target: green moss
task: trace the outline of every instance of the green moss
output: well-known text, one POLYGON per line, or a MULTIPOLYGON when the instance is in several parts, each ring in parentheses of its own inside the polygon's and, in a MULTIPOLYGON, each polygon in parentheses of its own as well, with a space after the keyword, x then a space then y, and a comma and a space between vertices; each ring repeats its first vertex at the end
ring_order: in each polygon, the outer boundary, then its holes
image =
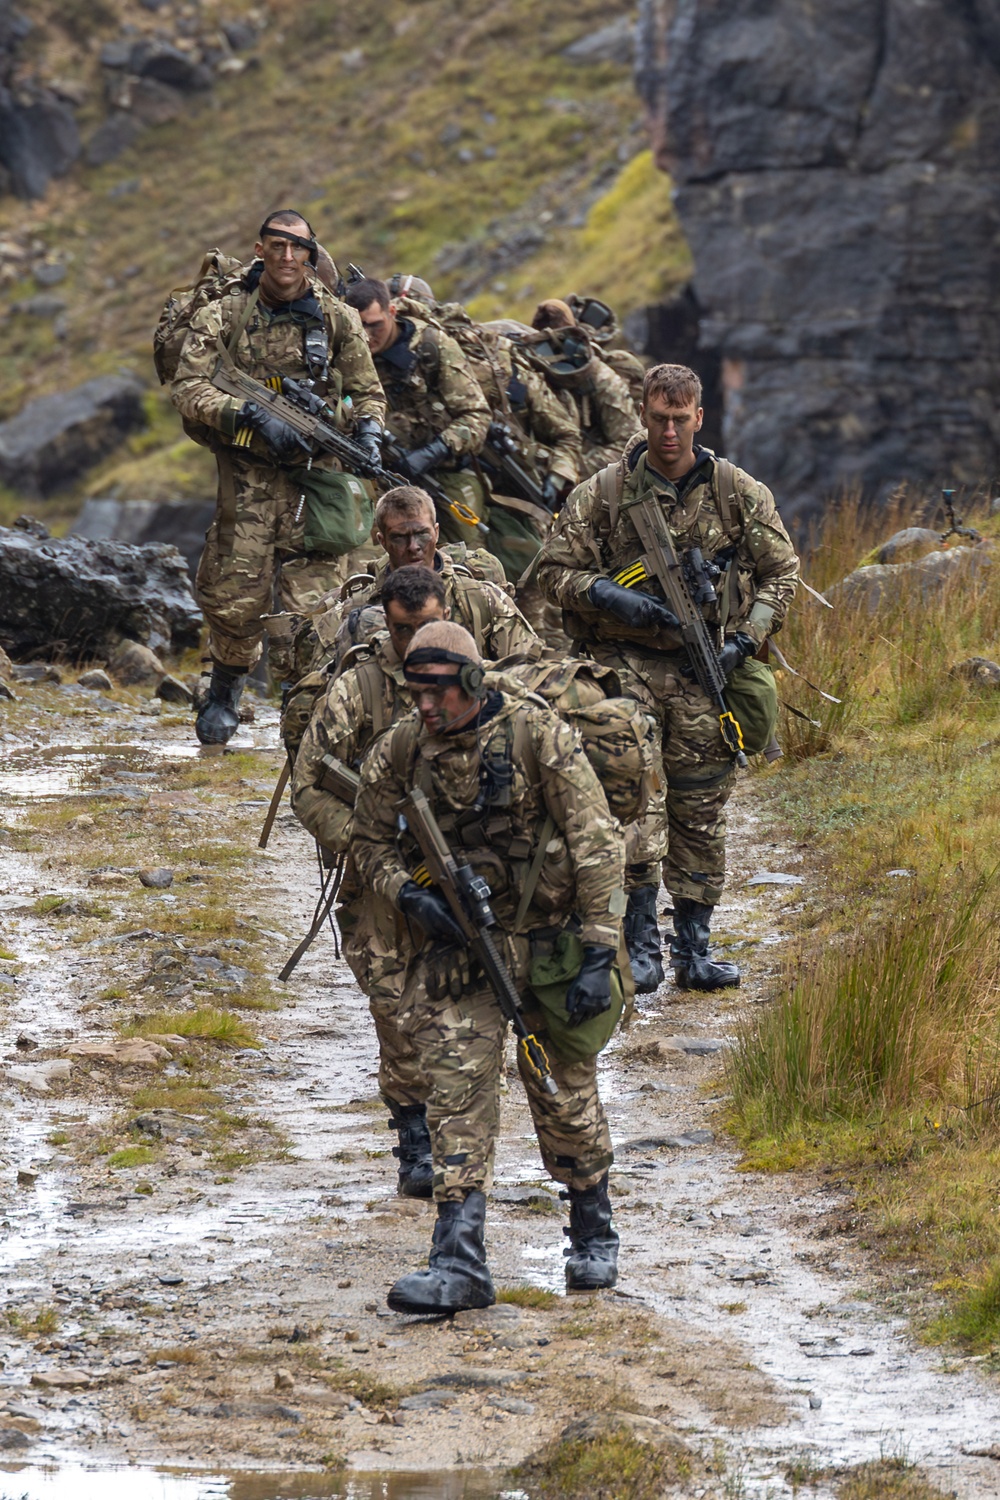
POLYGON ((155 1161, 158 1153, 155 1147, 144 1145, 136 1145, 119 1149, 111 1154, 108 1158, 108 1165, 115 1169, 124 1169, 145 1166, 155 1161))
POLYGON ((248 1024, 228 1011, 214 1008, 199 1008, 188 1012, 160 1012, 152 1014, 122 1028, 122 1034, 126 1036, 151 1036, 159 1034, 173 1034, 197 1040, 216 1042, 239 1048, 260 1046, 255 1033, 248 1024))
POLYGON ((655 1446, 640 1439, 624 1425, 617 1425, 612 1419, 603 1424, 588 1423, 586 1435, 560 1439, 512 1471, 512 1478, 528 1487, 532 1500, 600 1500, 659 1500, 668 1487, 692 1478, 697 1462, 679 1443, 670 1442, 655 1446))
POLYGON ((558 1305, 562 1299, 550 1290, 531 1286, 521 1286, 510 1288, 500 1288, 497 1293, 497 1302, 535 1309, 548 1310, 558 1305))

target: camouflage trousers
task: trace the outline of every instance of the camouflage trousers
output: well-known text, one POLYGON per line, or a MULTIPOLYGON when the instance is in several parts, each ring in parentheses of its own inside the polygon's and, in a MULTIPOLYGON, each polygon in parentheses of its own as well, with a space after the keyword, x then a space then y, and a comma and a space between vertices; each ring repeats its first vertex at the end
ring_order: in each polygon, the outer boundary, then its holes
POLYGON ((368 999, 379 1048, 379 1090, 385 1100, 406 1106, 424 1104, 430 1085, 412 1040, 399 1027, 408 958, 412 961, 414 950, 405 919, 388 903, 368 889, 362 893, 349 863, 341 890, 342 902, 337 913, 345 958, 362 992, 368 999))
MULTIPOLYGON (((458 1001, 447 996, 435 1000, 428 991, 428 965, 433 964, 433 952, 423 951, 411 967, 402 1000, 400 1024, 418 1054, 430 1085, 426 1103, 434 1167, 434 1196, 437 1201, 462 1199, 470 1189, 488 1190, 499 1123, 499 1088, 508 1025, 491 991, 475 979, 458 1001)), ((559 1092, 554 1096, 544 1093, 518 1049, 518 1062, 545 1168, 556 1181, 580 1190, 597 1184, 614 1160, 609 1129, 598 1090, 595 1058, 568 1064, 549 1054, 550 1067, 559 1092)), ((518 964, 512 967, 517 983, 518 964)))
POLYGON ((302 550, 304 522, 299 516, 300 492, 286 471, 226 452, 217 455, 220 471, 218 509, 207 534, 195 581, 195 596, 209 627, 208 653, 215 662, 245 671, 254 667, 261 654, 263 635, 262 617, 272 612, 276 582, 281 609, 306 615, 346 577, 346 559, 305 554, 302 550))
POLYGON ((590 648, 594 659, 617 670, 623 692, 636 698, 658 721, 662 738, 662 763, 666 792, 663 812, 654 806, 643 822, 641 839, 626 878, 629 886, 645 883, 634 871, 660 857, 665 830, 666 851, 662 861, 662 879, 669 894, 715 906, 721 898, 725 877, 726 806, 735 781, 735 765, 722 740, 718 712, 697 684, 680 674, 681 655, 646 659, 623 649, 597 644, 590 648))

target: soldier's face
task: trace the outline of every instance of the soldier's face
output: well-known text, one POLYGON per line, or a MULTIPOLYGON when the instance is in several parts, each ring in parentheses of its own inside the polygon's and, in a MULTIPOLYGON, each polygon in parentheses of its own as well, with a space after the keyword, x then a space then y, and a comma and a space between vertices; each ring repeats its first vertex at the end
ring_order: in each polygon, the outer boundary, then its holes
POLYGON ((266 289, 283 300, 291 300, 305 283, 309 252, 307 248, 297 245, 281 232, 284 227, 292 234, 306 238, 310 238, 310 230, 305 221, 300 220, 286 226, 274 225, 255 246, 255 254, 264 261, 263 281, 266 289))
MULTIPOLYGON (((438 734, 446 730, 457 730, 475 717, 480 707, 480 700, 469 696, 458 684, 438 688, 423 684, 413 684, 409 690, 424 726, 430 734, 438 734)), ((457 669, 452 663, 431 663, 423 664, 419 669, 421 674, 453 678, 457 669)))
POLYGON ((390 600, 385 607, 386 622, 392 644, 398 656, 402 659, 415 633, 423 624, 436 620, 448 619, 449 613, 446 606, 432 596, 428 598, 420 608, 407 611, 398 600, 390 600))
POLYGON ((668 478, 681 477, 692 466, 695 436, 702 424, 704 410, 693 401, 685 405, 671 401, 662 393, 655 393, 640 408, 640 418, 648 436, 648 456, 654 467, 668 478))
POLYGON ((371 352, 376 355, 389 347, 395 339, 397 330, 395 304, 391 303, 387 309, 381 308, 377 301, 373 301, 368 307, 358 311, 362 322, 371 352))
POLYGON ((429 511, 424 516, 408 517, 390 515, 386 523, 386 529, 375 534, 388 555, 390 566, 393 570, 403 566, 417 564, 433 568, 439 534, 439 528, 433 514, 429 511))

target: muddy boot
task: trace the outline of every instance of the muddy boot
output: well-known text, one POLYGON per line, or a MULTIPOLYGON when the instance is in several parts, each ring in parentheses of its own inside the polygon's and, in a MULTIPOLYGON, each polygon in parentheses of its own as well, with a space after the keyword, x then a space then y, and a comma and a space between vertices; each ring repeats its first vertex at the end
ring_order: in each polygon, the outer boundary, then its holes
POLYGON ((397 1191, 400 1196, 429 1199, 433 1196, 433 1172, 430 1137, 426 1119, 426 1111, 423 1105, 405 1106, 386 1099, 390 1112, 390 1126, 398 1132, 399 1144, 391 1150, 399 1163, 397 1191))
POLYGON ((740 971, 734 963, 713 961, 709 956, 709 941, 712 906, 685 898, 674 897, 674 935, 670 948, 675 981, 679 988, 690 990, 709 991, 740 986, 740 971))
POLYGON ((480 1190, 471 1190, 463 1202, 447 1201, 438 1204, 438 1214, 427 1269, 404 1275, 391 1288, 387 1298, 388 1306, 396 1312, 442 1314, 490 1306, 496 1301, 493 1283, 486 1263, 484 1237, 486 1198, 480 1190))
POLYGON ((617 1279, 617 1260, 619 1236, 612 1226, 612 1212, 608 1191, 608 1176, 607 1172, 596 1186, 583 1190, 570 1189, 559 1195, 570 1203, 570 1224, 564 1231, 570 1241, 570 1247, 563 1252, 568 1257, 565 1269, 567 1290, 584 1292, 615 1287, 617 1279))
POLYGON ((202 703, 197 716, 195 728, 197 738, 204 745, 225 745, 237 731, 240 721, 238 709, 239 702, 246 679, 246 673, 214 662, 207 695, 202 703))
POLYGON ((624 919, 624 934, 637 994, 654 993, 665 980, 656 915, 657 885, 645 885, 629 892, 626 913, 624 919))

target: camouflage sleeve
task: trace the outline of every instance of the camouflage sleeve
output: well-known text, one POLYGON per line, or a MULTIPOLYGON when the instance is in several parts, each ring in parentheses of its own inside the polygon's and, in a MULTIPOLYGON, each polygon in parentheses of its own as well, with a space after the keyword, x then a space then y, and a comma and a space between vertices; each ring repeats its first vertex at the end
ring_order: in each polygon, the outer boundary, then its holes
POLYGON ((639 422, 627 382, 606 364, 596 360, 593 376, 593 399, 599 413, 607 447, 615 450, 610 461, 620 457, 621 451, 630 439, 639 429, 639 422))
POLYGON ((478 453, 484 443, 491 416, 489 406, 466 358, 457 342, 445 333, 437 332, 439 358, 437 386, 440 397, 449 415, 450 422, 439 434, 456 456, 478 453))
POLYGON ((485 622, 484 635, 484 650, 489 659, 498 660, 510 654, 528 649, 537 639, 535 631, 513 601, 497 586, 483 579, 481 586, 491 606, 489 619, 485 622))
POLYGON ((211 426, 221 431, 232 431, 232 420, 241 403, 215 388, 210 381, 219 358, 217 340, 220 334, 227 340, 231 331, 232 308, 241 300, 226 296, 209 302, 193 316, 181 352, 176 374, 170 388, 171 401, 184 418, 211 426))
POLYGON ((370 753, 362 768, 362 779, 355 810, 351 850, 360 879, 378 895, 395 906, 400 889, 411 877, 400 857, 396 843, 396 807, 408 792, 393 768, 392 743, 404 720, 385 733, 370 753))
MULTIPOLYGON (((332 362, 342 379, 342 395, 351 399, 355 418, 370 417, 384 425, 386 410, 386 402, 358 313, 348 306, 335 303, 331 318, 333 329, 332 362)), ((330 296, 327 302, 335 302, 330 296)))
POLYGON ((586 596, 591 585, 602 573, 599 528, 603 505, 597 480, 593 477, 576 486, 563 505, 557 526, 543 544, 534 567, 534 577, 544 596, 562 608, 575 611, 590 609, 586 596))
POLYGON ((527 404, 533 436, 550 450, 549 470, 574 485, 580 477, 581 435, 575 409, 571 410, 560 402, 536 371, 518 372, 528 388, 527 404))
POLYGON ((780 628, 796 590, 799 573, 799 561, 769 489, 742 471, 737 469, 737 483, 744 501, 745 527, 737 558, 741 574, 752 568, 749 584, 752 600, 747 618, 740 626, 760 645, 767 636, 780 628))
POLYGON ((338 853, 346 852, 350 837, 353 813, 351 806, 334 794, 317 786, 323 755, 330 754, 352 766, 358 754, 360 736, 365 723, 365 709, 355 673, 350 670, 333 682, 315 709, 297 754, 292 779, 292 809, 307 830, 326 847, 338 853))
POLYGON ((584 943, 618 947, 621 918, 625 907, 624 885, 625 847, 622 832, 609 811, 603 789, 585 753, 578 733, 551 711, 536 710, 531 714, 535 755, 538 765, 545 805, 563 835, 574 871, 576 889, 575 912, 582 924, 581 937, 584 943))

